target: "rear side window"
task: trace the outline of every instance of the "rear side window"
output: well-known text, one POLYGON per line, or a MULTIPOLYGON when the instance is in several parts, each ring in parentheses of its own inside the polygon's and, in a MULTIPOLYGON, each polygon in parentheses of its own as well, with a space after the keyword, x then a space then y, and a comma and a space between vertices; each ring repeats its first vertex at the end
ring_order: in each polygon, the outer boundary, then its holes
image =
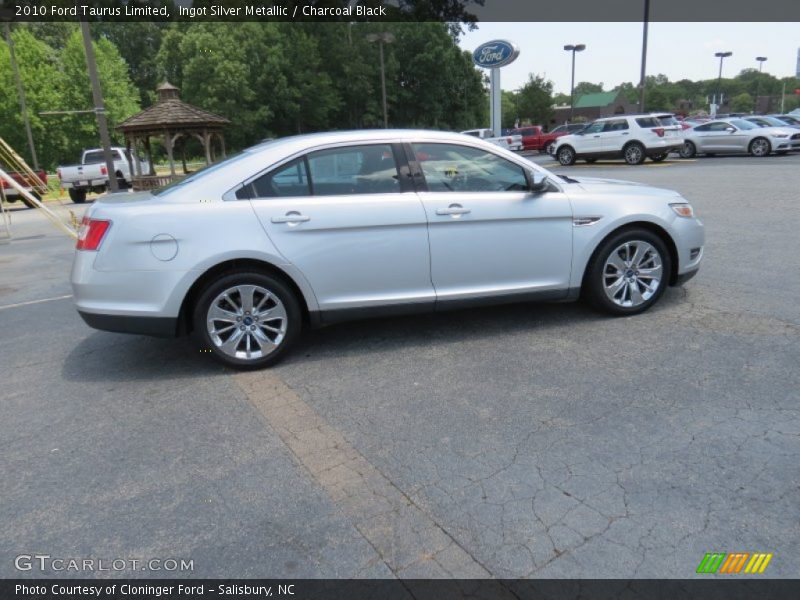
POLYGON ((662 126, 680 126, 679 121, 672 115, 660 115, 656 118, 662 126))
POLYGON ((237 198, 242 199, 254 197, 258 198, 307 196, 311 194, 305 159, 301 158, 290 162, 273 171, 261 176, 246 186, 237 191, 237 198))
POLYGON ((309 171, 315 195, 331 195, 389 193, 400 193, 399 175, 391 144, 376 144, 374 145, 352 146, 314 152, 308 155, 309 171))
POLYGON ((661 127, 662 125, 658 118, 654 117, 643 117, 641 118, 636 118, 636 123, 642 128, 652 128, 661 127))
POLYGON ((629 129, 628 123, 626 119, 613 119, 615 120, 606 121, 602 132, 624 131, 629 129))

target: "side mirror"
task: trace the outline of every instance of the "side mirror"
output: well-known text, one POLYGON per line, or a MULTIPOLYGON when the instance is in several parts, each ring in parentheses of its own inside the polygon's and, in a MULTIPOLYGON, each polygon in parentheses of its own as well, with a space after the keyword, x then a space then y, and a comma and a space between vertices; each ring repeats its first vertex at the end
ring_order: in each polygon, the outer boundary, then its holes
POLYGON ((727 127, 725 130, 730 133, 733 133, 737 130, 733 127, 727 127))
POLYGON ((549 182, 547 176, 537 171, 532 170, 528 172, 528 180, 530 191, 534 193, 539 193, 547 190, 549 186, 549 182))

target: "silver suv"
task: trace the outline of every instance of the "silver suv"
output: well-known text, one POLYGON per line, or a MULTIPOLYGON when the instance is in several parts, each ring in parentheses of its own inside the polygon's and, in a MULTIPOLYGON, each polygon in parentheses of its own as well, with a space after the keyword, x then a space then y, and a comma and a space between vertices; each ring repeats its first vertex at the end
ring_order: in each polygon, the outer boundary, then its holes
POLYGON ((639 165, 647 158, 657 162, 665 159, 670 152, 680 150, 683 145, 681 127, 672 115, 653 113, 640 115, 618 116, 598 119, 579 132, 558 138, 555 143, 554 155, 561 164, 567 166, 574 164, 576 160, 583 159, 590 163, 600 158, 622 158, 630 165, 639 165))

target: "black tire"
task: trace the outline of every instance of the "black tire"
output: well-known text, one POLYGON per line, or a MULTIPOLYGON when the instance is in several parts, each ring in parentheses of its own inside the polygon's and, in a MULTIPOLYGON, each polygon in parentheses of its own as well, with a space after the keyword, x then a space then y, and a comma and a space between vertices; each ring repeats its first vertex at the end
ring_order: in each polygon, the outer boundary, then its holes
POLYGON ((763 137, 757 137, 751 141, 748 147, 748 151, 752 156, 761 158, 766 157, 773 151, 769 140, 763 137))
POLYGON ((564 166, 570 166, 574 164, 576 160, 576 154, 574 150, 571 146, 565 145, 558 148, 556 157, 560 164, 564 166))
POLYGON ((695 157, 697 152, 696 147, 691 141, 685 141, 679 152, 680 157, 686 159, 695 157))
POLYGON ((592 256, 586 270, 583 283, 584 298, 596 309, 617 316, 626 316, 640 313, 648 309, 659 300, 668 285, 671 273, 671 257, 664 241, 656 234, 646 229, 633 227, 621 230, 613 234, 601 243, 592 256), (662 267, 662 275, 658 286, 653 294, 641 304, 634 306, 622 306, 612 301, 606 294, 604 287, 606 276, 604 269, 606 262, 613 251, 625 243, 639 241, 649 243, 658 253, 662 267))
POLYGON ((73 203, 80 204, 85 203, 87 194, 85 190, 77 190, 73 188, 69 188, 68 192, 69 196, 73 203))
POLYGON ((651 161, 656 162, 661 162, 667 158, 668 154, 669 153, 662 153, 664 154, 659 154, 650 156, 651 161))
POLYGON ((586 158, 584 159, 586 163, 591 164, 595 163, 598 160, 595 158, 586 158))
POLYGON ((623 149, 623 157, 626 163, 630 165, 638 165, 645 161, 646 155, 644 146, 638 142, 629 142, 623 149))
MULTIPOLYGON (((215 358, 224 364, 239 369, 255 369, 270 366, 282 359, 296 340, 302 327, 302 313, 299 302, 291 288, 283 280, 271 275, 251 270, 239 270, 226 273, 208 284, 202 292, 195 303, 192 316, 194 334, 201 346, 201 351, 210 351, 215 358), (286 316, 285 333, 275 349, 257 358, 241 358, 227 354, 214 341, 208 330, 207 316, 212 304, 222 293, 231 288, 252 285, 265 289, 282 303, 286 316)), ((249 326, 255 331, 254 327, 259 327, 258 331, 263 334, 262 326, 252 321, 249 326)), ((247 335, 257 335, 247 333, 241 338, 244 342, 247 335)), ((224 344, 222 336, 217 336, 220 342, 224 344)), ((235 352, 241 345, 236 343, 235 352)), ((235 327, 246 327, 243 323, 235 327)))
MULTIPOLYGON (((21 200, 26 207, 31 208, 36 208, 36 205, 23 196, 22 195, 21 200)), ((42 198, 40 194, 36 192, 32 192, 31 194, 33 195, 36 200, 41 202, 41 198, 42 198)))

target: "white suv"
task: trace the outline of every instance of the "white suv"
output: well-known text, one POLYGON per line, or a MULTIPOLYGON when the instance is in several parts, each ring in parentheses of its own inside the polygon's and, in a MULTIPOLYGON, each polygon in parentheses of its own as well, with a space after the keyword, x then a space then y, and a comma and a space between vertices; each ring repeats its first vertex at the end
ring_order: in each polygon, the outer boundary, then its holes
POLYGON ((657 162, 665 159, 670 152, 679 150, 683 144, 680 126, 671 114, 643 114, 641 115, 616 116, 596 120, 580 132, 562 137, 557 139, 554 155, 561 164, 566 166, 574 164, 577 159, 583 159, 590 163, 600 158, 622 158, 629 164, 634 165, 642 163, 647 157, 657 162))

